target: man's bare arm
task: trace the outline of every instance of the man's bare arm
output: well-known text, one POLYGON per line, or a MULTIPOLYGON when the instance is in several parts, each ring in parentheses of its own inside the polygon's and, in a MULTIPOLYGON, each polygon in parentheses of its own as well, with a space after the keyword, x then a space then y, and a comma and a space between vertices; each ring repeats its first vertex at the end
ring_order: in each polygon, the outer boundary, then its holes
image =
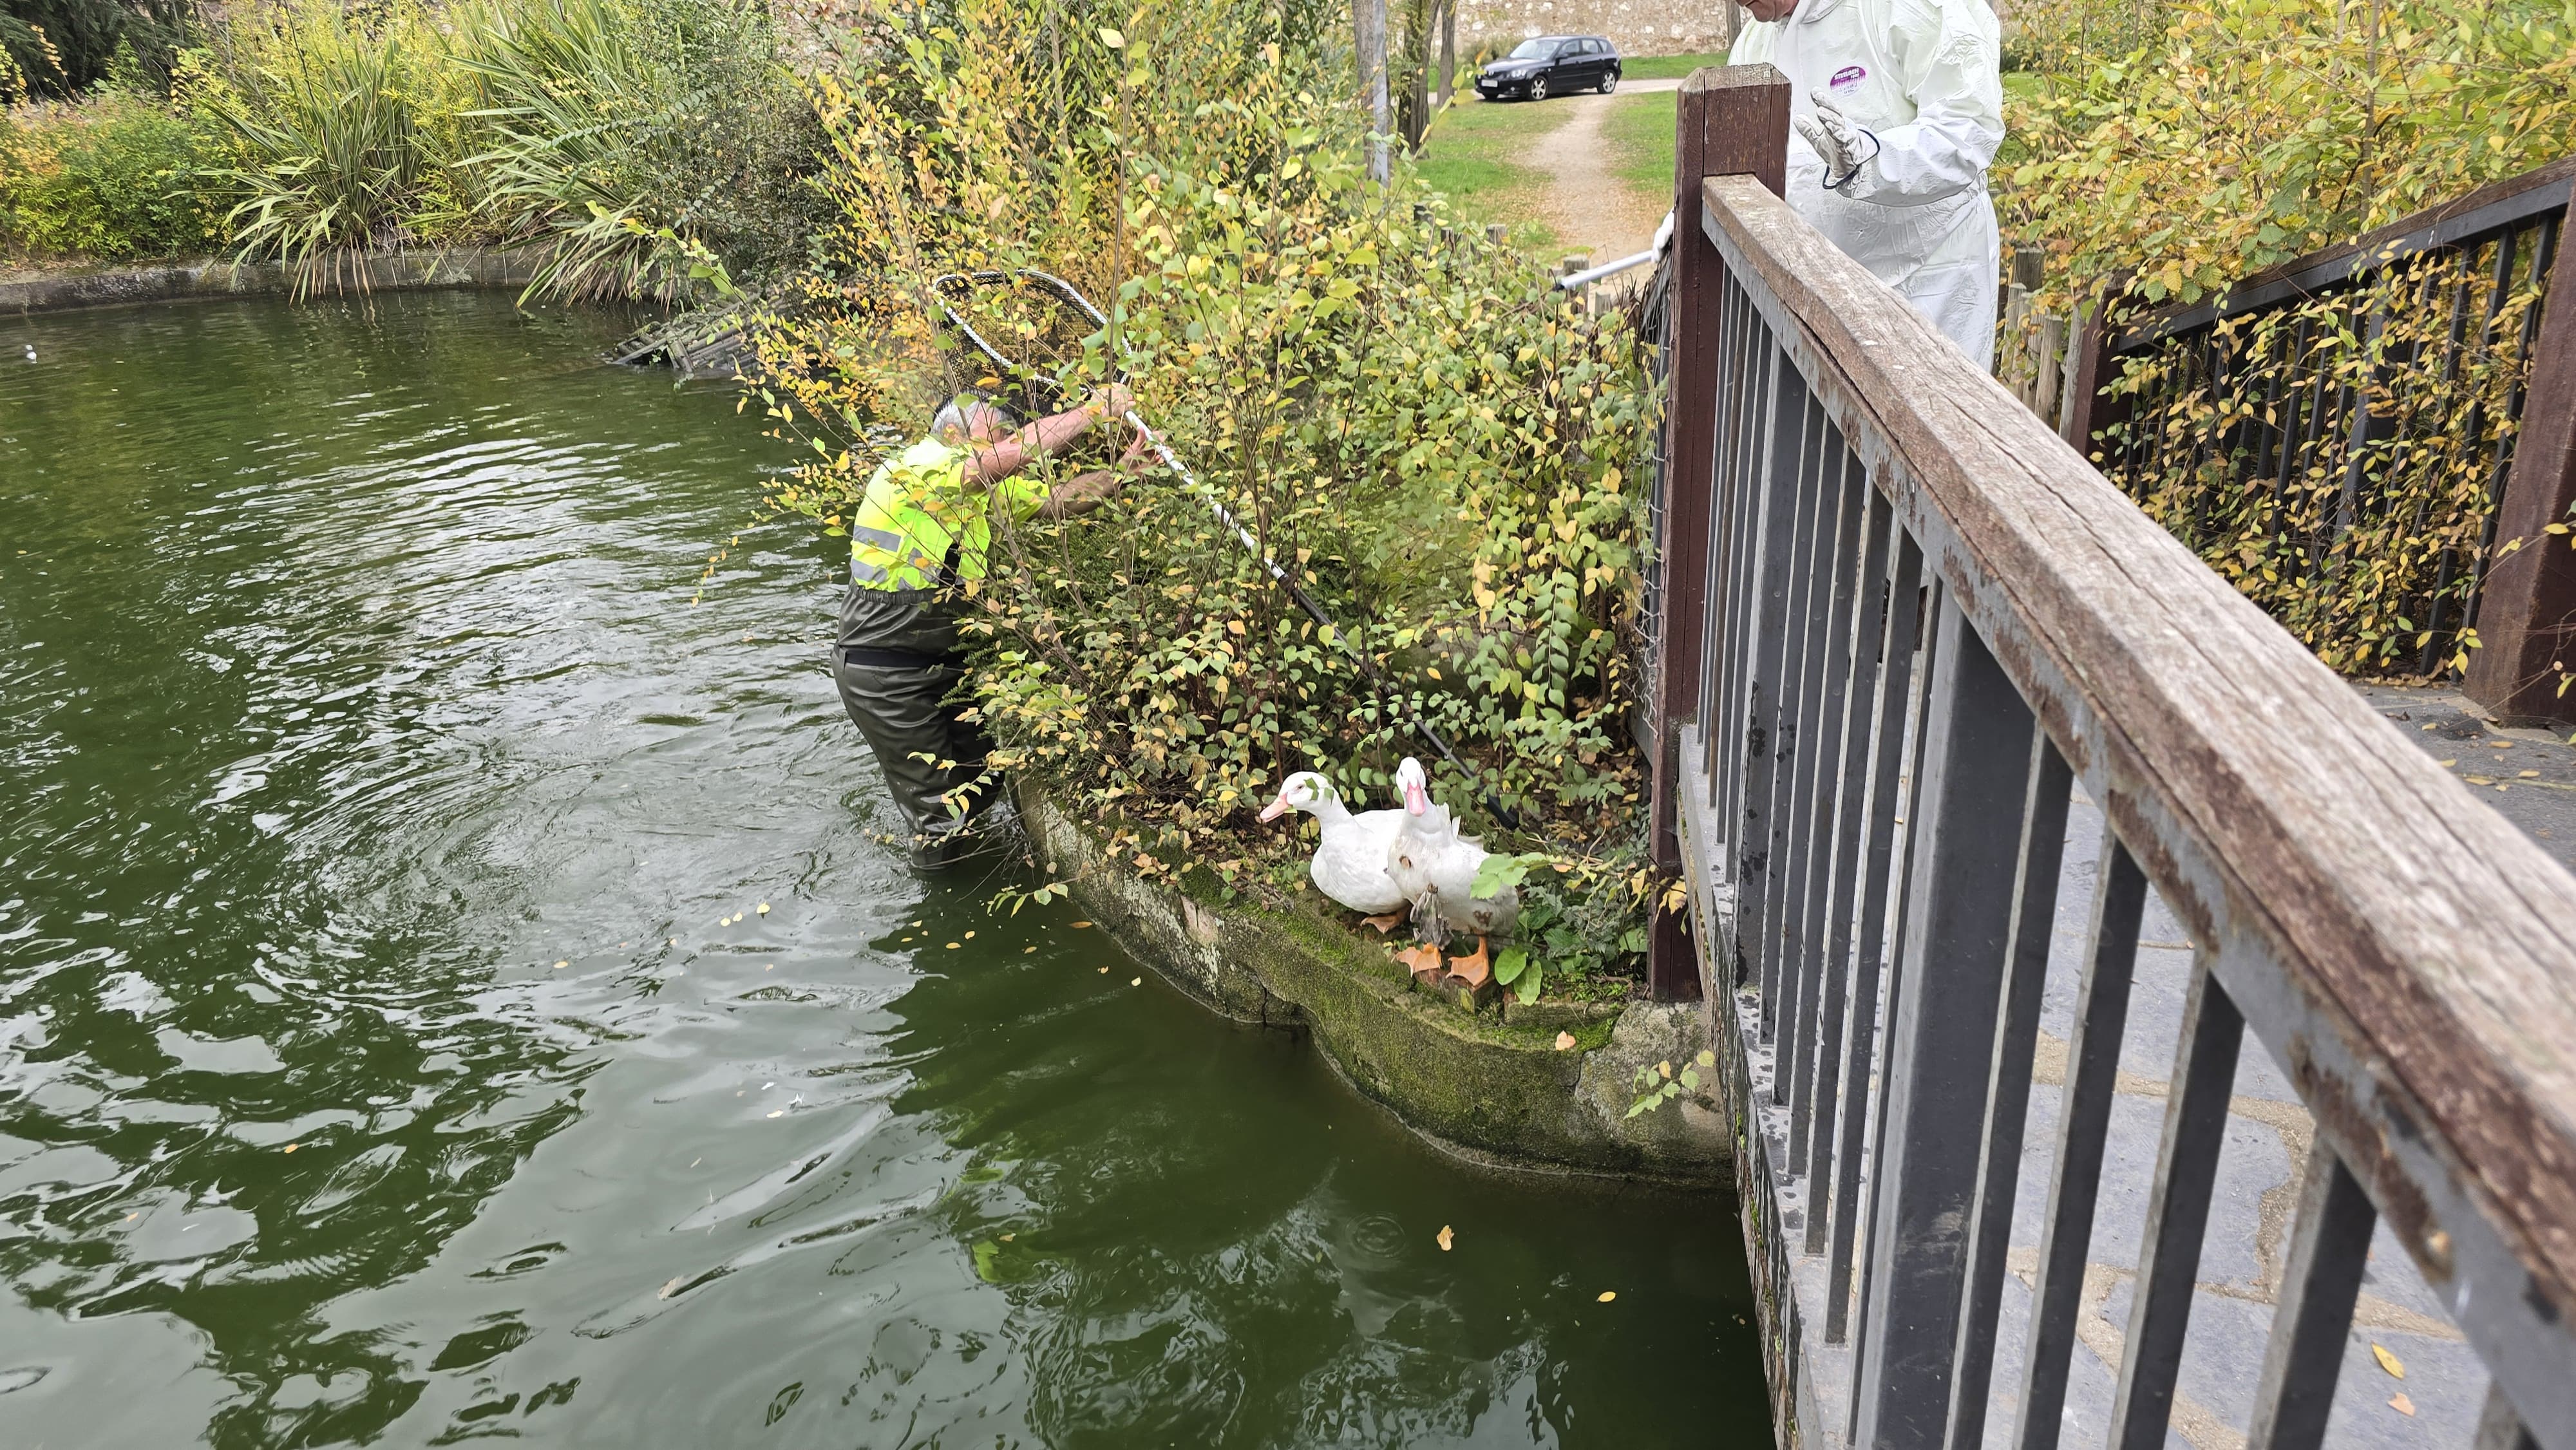
POLYGON ((971 444, 972 455, 966 470, 967 482, 983 488, 1022 469, 1036 458, 1060 451, 1102 418, 1115 416, 1133 405, 1123 386, 1113 384, 1079 407, 1041 419, 1008 438, 987 444, 971 444))

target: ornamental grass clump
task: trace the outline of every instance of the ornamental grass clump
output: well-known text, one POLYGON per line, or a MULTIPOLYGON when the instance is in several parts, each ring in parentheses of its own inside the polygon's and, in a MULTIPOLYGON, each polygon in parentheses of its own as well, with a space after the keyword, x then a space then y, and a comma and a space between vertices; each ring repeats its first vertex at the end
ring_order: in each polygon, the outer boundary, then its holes
POLYGON ((808 453, 773 499, 839 533, 876 462, 916 434, 936 398, 959 385, 1024 388, 934 326, 934 277, 1035 268, 1069 279, 1110 311, 1098 328, 1031 288, 976 287, 967 319, 1008 354, 1042 365, 1039 396, 1071 399, 1120 371, 1201 485, 1156 469, 1091 517, 1066 525, 1000 523, 993 574, 970 592, 976 705, 1001 748, 993 763, 1035 778, 1147 875, 1204 870, 1229 890, 1295 882, 1313 842, 1253 819, 1286 773, 1317 769, 1356 803, 1390 805, 1393 769, 1410 753, 1495 850, 1543 855, 1564 987, 1581 990, 1630 966, 1652 882, 1637 853, 1641 768, 1626 733, 1654 397, 1627 319, 1587 316, 1520 255, 1448 232, 1436 197, 1372 186, 1336 59, 1308 44, 1332 12, 1262 4, 1163 6, 1092 16, 1007 0, 972 0, 887 24, 871 71, 814 85, 835 162, 824 177, 842 213, 823 269, 762 324, 755 398, 808 453), (1214 512, 1211 494, 1335 621, 1311 620, 1214 512), (1414 726, 1436 729, 1460 757, 1443 761, 1414 726))

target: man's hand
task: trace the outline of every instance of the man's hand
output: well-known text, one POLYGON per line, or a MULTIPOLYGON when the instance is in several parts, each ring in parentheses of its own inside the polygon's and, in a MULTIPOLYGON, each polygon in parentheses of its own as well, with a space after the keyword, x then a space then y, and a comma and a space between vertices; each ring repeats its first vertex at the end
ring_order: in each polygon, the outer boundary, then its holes
POLYGON ((1825 188, 1838 191, 1848 184, 1863 165, 1877 156, 1879 147, 1875 136, 1855 124, 1833 104, 1821 98, 1813 98, 1814 114, 1793 116, 1793 124, 1826 164, 1825 188))
POLYGON ((1113 468, 1083 472, 1053 489, 1037 511, 1040 517, 1051 519, 1071 518, 1090 511, 1121 490, 1128 480, 1152 464, 1147 437, 1141 430, 1135 432, 1113 468))

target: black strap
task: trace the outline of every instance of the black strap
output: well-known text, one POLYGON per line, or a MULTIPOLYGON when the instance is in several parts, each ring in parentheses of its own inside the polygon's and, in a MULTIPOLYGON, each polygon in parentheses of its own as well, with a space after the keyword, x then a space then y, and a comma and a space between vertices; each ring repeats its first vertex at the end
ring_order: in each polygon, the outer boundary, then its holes
POLYGON ((928 668, 955 664, 954 657, 947 655, 891 648, 850 646, 842 649, 846 661, 855 666, 886 668, 928 668))

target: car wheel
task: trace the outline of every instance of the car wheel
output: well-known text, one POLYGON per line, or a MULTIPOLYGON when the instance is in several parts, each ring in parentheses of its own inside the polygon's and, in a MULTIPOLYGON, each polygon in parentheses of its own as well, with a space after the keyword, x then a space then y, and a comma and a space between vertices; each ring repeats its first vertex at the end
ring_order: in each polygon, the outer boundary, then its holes
POLYGON ((1543 76, 1536 76, 1530 83, 1528 97, 1533 102, 1545 101, 1549 93, 1547 79, 1543 76))
POLYGON ((1615 71, 1604 76, 1598 88, 1600 93, 1606 95, 1613 93, 1618 83, 1619 77, 1615 71))

